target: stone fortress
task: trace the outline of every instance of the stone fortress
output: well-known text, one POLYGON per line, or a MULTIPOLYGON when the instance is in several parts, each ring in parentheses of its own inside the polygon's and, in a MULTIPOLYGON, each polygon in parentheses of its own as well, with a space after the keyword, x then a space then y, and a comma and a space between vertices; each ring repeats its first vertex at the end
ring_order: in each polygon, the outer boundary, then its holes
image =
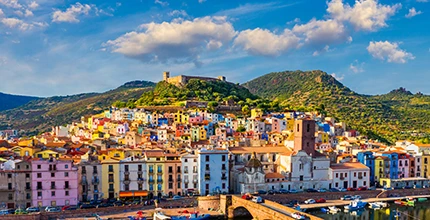
POLYGON ((219 76, 216 78, 207 77, 193 76, 189 76, 181 75, 173 77, 170 77, 170 72, 163 72, 163 80, 171 84, 173 84, 177 86, 181 86, 186 84, 189 80, 194 79, 202 80, 207 81, 226 81, 226 77, 224 76, 219 76))

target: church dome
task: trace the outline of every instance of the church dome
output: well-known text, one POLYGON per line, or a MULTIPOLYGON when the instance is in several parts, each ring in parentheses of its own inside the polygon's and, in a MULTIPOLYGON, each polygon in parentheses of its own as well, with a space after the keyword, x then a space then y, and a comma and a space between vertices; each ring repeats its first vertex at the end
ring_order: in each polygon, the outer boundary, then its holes
POLYGON ((245 166, 245 167, 250 168, 258 168, 263 166, 261 162, 256 157, 256 153, 254 152, 252 156, 251 157, 251 158, 245 166))

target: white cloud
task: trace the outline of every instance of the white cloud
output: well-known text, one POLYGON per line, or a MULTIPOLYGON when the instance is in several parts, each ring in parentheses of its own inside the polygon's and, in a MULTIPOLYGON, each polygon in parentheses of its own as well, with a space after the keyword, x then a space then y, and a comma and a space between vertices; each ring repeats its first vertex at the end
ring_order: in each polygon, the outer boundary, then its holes
POLYGON ((3 18, 2 20, 1 18, 1 23, 2 23, 6 26, 10 28, 18 28, 20 30, 25 31, 30 29, 34 26, 31 24, 25 23, 25 22, 19 19, 15 18, 3 18))
POLYGON ((271 56, 278 56, 281 54, 286 52, 291 49, 299 47, 299 38, 292 33, 289 29, 285 29, 282 34, 277 34, 265 29, 256 28, 252 30, 248 29, 248 30, 241 31, 237 37, 234 41, 234 45, 242 48, 250 54, 256 55, 271 56))
POLYGON ((326 45, 325 47, 320 50, 318 50, 314 51, 312 55, 314 56, 318 56, 322 53, 328 52, 330 47, 328 46, 330 45, 326 45))
POLYGON ((382 60, 386 60, 388 62, 401 63, 405 63, 408 61, 406 60, 411 60, 415 58, 412 54, 400 49, 397 43, 391 43, 387 41, 383 41, 373 42, 372 40, 367 48, 368 52, 375 58, 382 60))
POLYGON ((33 12, 27 9, 25 11, 25 15, 24 13, 25 17, 30 17, 34 15, 33 12))
POLYGON ((0 0, 0 4, 10 8, 16 8, 14 9, 22 8, 22 5, 18 3, 18 0, 0 0))
POLYGON ((33 1, 29 4, 28 3, 28 8, 33 9, 33 10, 38 8, 39 6, 39 4, 37 2, 33 1))
POLYGON ((288 25, 296 23, 300 23, 301 22, 300 18, 295 18, 294 20, 287 22, 288 25))
POLYGON ((365 63, 363 62, 364 63, 359 63, 358 60, 356 60, 352 63, 351 63, 349 67, 352 72, 356 73, 360 73, 364 72, 364 68, 363 67, 365 63))
POLYGON ((58 10, 55 11, 52 16, 52 21, 55 22, 64 22, 77 23, 80 21, 77 17, 82 14, 87 15, 91 9, 91 6, 87 4, 82 4, 78 2, 76 4, 72 5, 64 11, 58 10))
POLYGON ((331 16, 333 18, 340 21, 347 21, 357 30, 375 31, 383 27, 387 27, 386 21, 397 12, 397 10, 401 8, 401 4, 396 4, 391 6, 387 5, 379 4, 377 0, 356 0, 354 5, 352 6, 343 3, 343 0, 333 0, 328 3, 328 8, 327 10, 331 16))
POLYGON ((21 11, 18 10, 14 12, 15 14, 21 17, 25 16, 23 15, 25 14, 21 11))
POLYGON ((203 50, 210 49, 215 49, 229 42, 236 34, 231 23, 227 22, 225 17, 205 17, 192 20, 177 20, 170 22, 156 23, 152 22, 139 26, 144 30, 140 32, 133 31, 125 34, 117 39, 108 41, 103 45, 110 48, 113 52, 123 54, 128 57, 138 59, 144 62, 193 62, 198 64, 198 56, 203 50))
POLYGON ((205 0, 198 0, 199 3, 203 3, 207 1, 205 0))
POLYGON ((241 5, 235 8, 220 11, 216 13, 216 15, 225 16, 230 17, 228 18, 251 14, 252 13, 257 12, 262 13, 260 12, 274 10, 291 6, 295 4, 296 3, 288 4, 280 4, 277 2, 270 2, 268 3, 262 3, 252 4, 246 3, 248 4, 241 5))
POLYGON ((0 7, 0 17, 3 17, 4 15, 4 13, 2 9, 0 7))
POLYGON ((409 13, 404 16, 407 18, 411 18, 417 15, 422 14, 422 12, 420 11, 416 11, 416 10, 415 8, 411 8, 410 10, 409 8, 409 13))
POLYGON ((326 20, 321 20, 311 19, 308 23, 300 25, 295 25, 292 29, 294 33, 303 35, 304 39, 307 44, 316 45, 322 45, 324 46, 330 44, 341 42, 345 42, 349 40, 349 36, 343 24, 342 23, 332 19, 326 20))
POLYGON ((155 3, 156 4, 160 4, 162 6, 167 6, 170 4, 166 1, 164 1, 164 2, 160 0, 155 0, 154 4, 155 3))
POLYGON ((188 15, 186 11, 184 10, 174 10, 168 14, 170 15, 168 16, 176 17, 180 16, 184 17, 188 17, 188 15))
POLYGON ((333 76, 336 80, 341 81, 344 79, 344 75, 338 75, 335 73, 333 73, 329 75, 333 76))

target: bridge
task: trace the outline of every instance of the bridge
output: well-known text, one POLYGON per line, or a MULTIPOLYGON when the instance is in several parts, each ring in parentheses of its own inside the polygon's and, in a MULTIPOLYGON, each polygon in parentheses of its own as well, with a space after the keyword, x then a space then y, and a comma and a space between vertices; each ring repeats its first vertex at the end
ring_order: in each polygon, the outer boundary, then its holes
MULTIPOLYGON (((233 195, 220 195, 220 210, 227 215, 228 219, 232 218, 246 216, 252 216, 253 219, 263 220, 282 219, 295 219, 290 215, 299 211, 268 200, 266 200, 262 203, 256 203, 249 200, 242 199, 241 197, 233 195)), ((303 215, 312 220, 322 220, 322 219, 311 215, 306 213, 298 212, 303 215)))

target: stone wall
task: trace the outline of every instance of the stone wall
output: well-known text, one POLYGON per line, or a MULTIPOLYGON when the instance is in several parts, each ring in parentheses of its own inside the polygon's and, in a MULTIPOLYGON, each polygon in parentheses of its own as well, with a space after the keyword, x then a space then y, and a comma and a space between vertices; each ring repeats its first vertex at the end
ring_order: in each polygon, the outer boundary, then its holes
POLYGON ((243 199, 237 196, 232 196, 232 205, 228 210, 228 218, 232 218, 240 216, 235 216, 235 214, 240 214, 242 213, 234 212, 235 209, 239 207, 243 207, 247 209, 249 213, 254 217, 252 218, 257 220, 274 219, 283 219, 287 220, 292 218, 284 214, 263 206, 257 203, 255 203, 251 201, 243 199))
POLYGON ((335 200, 339 199, 345 195, 359 195, 363 198, 372 198, 377 196, 381 191, 379 190, 368 190, 364 191, 357 191, 341 192, 337 192, 315 193, 308 193, 286 194, 265 195, 261 195, 264 199, 277 202, 277 203, 286 204, 293 200, 298 200, 296 201, 302 202, 308 199, 316 199, 323 198, 327 200, 335 200))
MULTIPOLYGON (((297 210, 287 207, 278 203, 267 200, 265 200, 264 203, 275 208, 286 211, 286 212, 293 213, 298 212, 297 210)), ((301 214, 306 216, 311 220, 322 220, 321 218, 311 215, 310 215, 306 213, 300 212, 301 214)))
POLYGON ((209 210, 219 210, 220 208, 220 197, 218 196, 201 196, 203 197, 198 197, 197 202, 198 200, 198 206, 200 209, 209 210))

